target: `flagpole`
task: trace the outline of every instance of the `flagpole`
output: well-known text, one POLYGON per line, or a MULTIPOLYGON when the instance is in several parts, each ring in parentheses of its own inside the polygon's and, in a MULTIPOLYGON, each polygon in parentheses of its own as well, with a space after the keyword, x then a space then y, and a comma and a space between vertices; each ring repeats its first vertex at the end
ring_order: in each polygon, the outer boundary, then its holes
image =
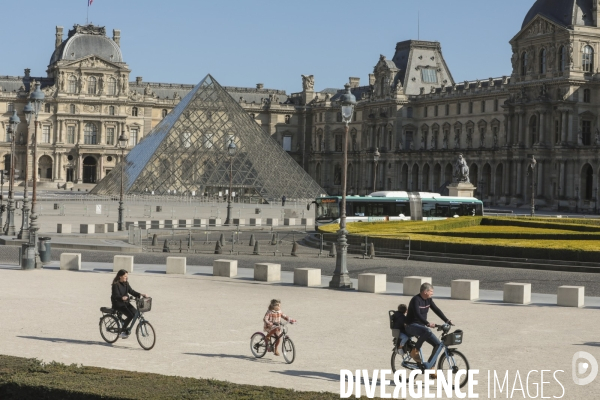
POLYGON ((87 8, 86 21, 86 25, 90 24, 89 23, 89 0, 86 0, 87 4, 87 8))

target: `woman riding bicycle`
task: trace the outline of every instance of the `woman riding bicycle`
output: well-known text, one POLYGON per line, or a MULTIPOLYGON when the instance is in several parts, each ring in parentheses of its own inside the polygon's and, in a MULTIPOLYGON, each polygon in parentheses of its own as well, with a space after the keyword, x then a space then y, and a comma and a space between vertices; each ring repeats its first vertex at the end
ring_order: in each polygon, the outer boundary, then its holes
POLYGON ((128 272, 121 268, 113 280, 111 300, 113 309, 119 311, 126 316, 121 332, 121 338, 125 339, 129 336, 129 332, 127 328, 129 324, 135 315, 136 310, 129 302, 129 295, 139 298, 140 297, 149 297, 145 294, 140 294, 132 289, 128 282, 128 272))

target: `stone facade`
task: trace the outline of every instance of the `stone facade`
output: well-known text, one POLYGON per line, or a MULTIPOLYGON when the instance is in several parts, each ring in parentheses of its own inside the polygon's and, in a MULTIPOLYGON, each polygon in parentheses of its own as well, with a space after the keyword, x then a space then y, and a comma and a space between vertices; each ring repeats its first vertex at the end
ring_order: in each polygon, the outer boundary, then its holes
MULTIPOLYGON (((364 195, 374 190, 443 191, 452 177, 452 163, 459 151, 469 163, 470 180, 477 188, 476 194, 489 206, 524 206, 530 202, 533 176, 536 204, 543 207, 591 212, 597 210, 600 134, 600 72, 597 54, 600 50, 599 6, 590 0, 591 17, 577 20, 579 1, 562 0, 564 8, 571 10, 572 22, 553 18, 545 0, 538 0, 525 19, 521 31, 509 41, 513 50, 512 73, 502 77, 455 82, 445 62, 439 42, 407 41, 398 43, 392 58, 380 57, 366 85, 361 86, 358 78, 350 78, 351 89, 358 101, 349 130, 348 193, 364 195), (537 164, 532 174, 528 160, 530 153, 536 156, 537 164), (373 156, 376 149, 381 155, 376 163, 373 156)), ((114 30, 112 40, 105 37, 104 28, 76 26, 63 42, 61 28, 57 26, 56 49, 63 49, 76 36, 100 36, 111 42, 111 47, 79 51, 53 58, 45 78, 19 77, 0 77, 0 139, 6 140, 6 125, 13 106, 21 116, 34 80, 41 81, 47 99, 38 136, 40 177, 60 184, 67 182, 95 182, 104 177, 120 158, 115 139, 123 129, 130 138, 130 147, 142 139, 194 85, 143 82, 141 77, 131 80, 128 65, 111 53, 121 43, 120 31, 114 30)), ((329 88, 316 93, 314 76, 302 76, 302 92, 287 94, 283 91, 266 89, 260 83, 254 88, 225 88, 268 134, 272 135, 329 194, 339 194, 341 190, 341 168, 344 131, 338 100, 343 90, 329 88)), ((22 122, 17 134, 17 164, 22 168, 25 153, 23 143, 27 125, 22 122)), ((9 142, 0 143, 0 155, 10 154, 9 142)))

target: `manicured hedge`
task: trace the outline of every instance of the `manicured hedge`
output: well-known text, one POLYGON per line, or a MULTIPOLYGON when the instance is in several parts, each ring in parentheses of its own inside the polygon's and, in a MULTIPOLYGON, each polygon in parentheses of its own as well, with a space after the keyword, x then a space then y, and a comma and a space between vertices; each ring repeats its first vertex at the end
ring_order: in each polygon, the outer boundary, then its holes
POLYGON ((513 226, 563 230, 571 230, 579 232, 596 232, 600 233, 600 224, 598 220, 576 219, 545 219, 523 218, 490 218, 484 217, 481 222, 482 225, 513 226))
POLYGON ((591 233, 587 234, 573 233, 521 233, 489 232, 421 232, 425 235, 430 235, 452 237, 498 239, 511 239, 534 240, 600 240, 600 234, 591 233))
POLYGON ((0 399, 5 400, 39 399, 44 400, 107 399, 111 400, 132 399, 152 400, 157 399, 284 399, 314 400, 321 399, 339 399, 339 394, 320 392, 299 392, 288 389, 235 384, 222 381, 179 377, 73 365, 69 366, 55 362, 44 364, 38 360, 0 355, 0 399))

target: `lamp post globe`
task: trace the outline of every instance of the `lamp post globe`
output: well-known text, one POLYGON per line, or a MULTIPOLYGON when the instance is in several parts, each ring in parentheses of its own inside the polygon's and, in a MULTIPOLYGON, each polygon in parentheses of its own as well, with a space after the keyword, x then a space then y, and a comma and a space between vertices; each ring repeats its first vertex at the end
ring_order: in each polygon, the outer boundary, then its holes
POLYGON ((118 146, 121 150, 121 160, 120 183, 120 194, 118 210, 118 231, 123 231, 124 229, 123 215, 124 209, 124 204, 123 200, 124 194, 124 166, 125 162, 124 153, 125 149, 127 146, 128 139, 123 130, 118 138, 118 146))
POLYGON ((29 151, 29 128, 32 121, 32 117, 34 113, 34 109, 30 101, 25 106, 23 111, 25 116, 28 127, 25 140, 22 137, 19 144, 25 144, 25 157, 24 180, 22 215, 22 222, 20 230, 17 236, 20 239, 29 240, 30 235, 29 218, 30 206, 29 202, 28 185, 29 178, 28 173, 28 169, 29 161, 28 163, 29 151))
POLYGON ((349 84, 346 84, 344 93, 340 96, 339 101, 341 109, 342 119, 345 124, 345 129, 343 145, 342 185, 342 198, 340 204, 340 228, 338 232, 336 259, 336 266, 331 280, 329 284, 329 288, 334 289, 351 289, 352 285, 347 268, 347 245, 346 214, 347 171, 348 159, 347 148, 349 124, 352 120, 353 115, 356 104, 356 98, 351 92, 349 84))
POLYGON ((227 150, 230 160, 230 176, 228 196, 227 214, 226 218, 225 225, 231 225, 231 211, 232 205, 231 207, 232 189, 232 169, 233 159, 237 152, 237 148, 233 140, 231 140, 227 148, 227 150))
POLYGON ((11 151, 9 173, 10 174, 9 181, 9 195, 7 211, 8 211, 6 225, 5 234, 9 236, 13 236, 16 234, 14 217, 15 204, 14 199, 14 166, 15 144, 15 139, 17 132, 17 128, 21 121, 17 114, 16 110, 14 110, 12 115, 9 119, 9 124, 8 128, 11 133, 11 151))

